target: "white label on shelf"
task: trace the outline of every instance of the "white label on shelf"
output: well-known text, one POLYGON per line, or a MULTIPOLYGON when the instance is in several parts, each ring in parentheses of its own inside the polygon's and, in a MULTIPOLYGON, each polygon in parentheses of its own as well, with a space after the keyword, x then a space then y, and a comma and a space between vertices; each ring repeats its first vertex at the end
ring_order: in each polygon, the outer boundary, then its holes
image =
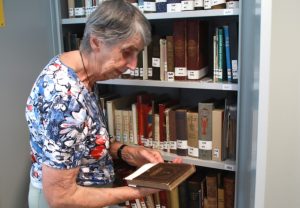
POLYGON ((152 68, 148 68, 148 76, 152 77, 151 76, 153 75, 153 71, 152 68))
POLYGON ((75 13, 74 12, 74 8, 69 8, 69 17, 74 17, 75 13))
POLYGON ((194 1, 186 0, 185 1, 181 1, 181 10, 184 11, 194 10, 194 1))
POLYGON ((164 150, 168 150, 169 148, 169 141, 164 141, 163 148, 164 150))
POLYGON ((211 9, 211 0, 204 0, 204 9, 211 9))
POLYGON ((156 12, 156 6, 155 2, 150 2, 144 1, 144 11, 152 12, 156 12))
POLYGON ((187 140, 177 140, 177 148, 180 149, 188 149, 187 140))
POLYGON ((124 74, 131 74, 131 70, 129 69, 127 69, 127 70, 122 73, 124 74))
POLYGON ((93 9, 92 5, 91 7, 87 7, 85 8, 85 12, 86 16, 88 16, 92 13, 93 9))
POLYGON ((175 79, 174 80, 175 75, 174 72, 167 72, 167 81, 174 81, 175 79))
POLYGON ((164 149, 164 142, 160 142, 159 145, 159 149, 162 150, 164 149))
POLYGON ((134 70, 130 70, 130 74, 133 78, 135 75, 136 69, 134 70))
POLYGON ((222 84, 222 89, 225 90, 232 90, 232 85, 230 84, 222 84))
POLYGON ((139 75, 139 71, 141 70, 137 67, 134 71, 134 76, 138 77, 139 75))
POLYGON ((169 3, 171 4, 167 4, 167 12, 181 12, 181 3, 169 3))
POLYGON ((175 67, 175 76, 187 76, 187 68, 183 67, 175 67))
POLYGON ((207 141, 199 140, 199 148, 202 150, 212 150, 212 141, 207 141))
POLYGON ((177 148, 177 142, 175 141, 170 141, 170 149, 172 150, 176 150, 177 148))
POLYGON ((138 7, 141 12, 143 13, 144 11, 144 5, 139 5, 138 7))
POLYGON ((142 135, 141 140, 142 144, 147 147, 149 146, 149 140, 147 139, 143 136, 142 135))
POLYGON ((149 142, 149 147, 153 147, 153 139, 151 137, 148 142, 149 142))
POLYGON ((160 144, 159 141, 153 141, 153 149, 159 149, 160 145, 159 147, 160 144))
POLYGON ((84 7, 78 7, 76 8, 75 9, 75 16, 84 16, 85 15, 85 11, 84 7))
POLYGON ((234 166, 229 164, 225 164, 225 170, 234 170, 234 166))
POLYGON ((189 70, 187 71, 188 75, 188 79, 192 79, 190 80, 196 79, 194 80, 200 79, 200 70, 189 70))
POLYGON ((123 141, 124 143, 128 143, 128 136, 125 134, 123 134, 123 141))
POLYGON ((167 2, 167 0, 157 0, 154 2, 159 3, 157 2, 163 3, 167 2))
POLYGON ((233 9, 225 9, 224 11, 224 15, 232 15, 233 13, 233 9))
POLYGON ((239 1, 228 1, 230 2, 226 2, 226 8, 229 9, 238 9, 239 7, 239 1))
POLYGON ((160 58, 154 58, 153 56, 152 61, 152 67, 160 67, 160 58))
POLYGON ((225 4, 226 2, 226 0, 211 0, 211 6, 213 6, 221 4, 225 4))
POLYGON ((202 0, 195 0, 194 5, 195 3, 195 7, 204 7, 204 1, 202 0))
POLYGON ((219 150, 218 148, 214 148, 213 151, 213 157, 215 158, 219 158, 220 155, 219 150))
POLYGON ((140 68, 139 75, 141 77, 143 77, 143 68, 140 68))
POLYGON ((199 149, 197 148, 192 147, 188 147, 188 155, 190 156, 199 157, 199 149))

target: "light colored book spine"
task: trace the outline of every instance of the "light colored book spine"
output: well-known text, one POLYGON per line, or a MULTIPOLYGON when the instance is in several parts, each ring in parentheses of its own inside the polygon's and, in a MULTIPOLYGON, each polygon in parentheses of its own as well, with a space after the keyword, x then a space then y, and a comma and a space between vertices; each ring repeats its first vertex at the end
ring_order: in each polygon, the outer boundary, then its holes
POLYGON ((129 144, 130 132, 130 111, 126 109, 127 110, 122 110, 122 123, 123 129, 122 127, 123 132, 122 137, 124 145, 125 144, 129 144))
POLYGON ((217 161, 221 161, 222 159, 222 130, 224 114, 224 110, 222 109, 214 109, 212 112, 212 153, 212 160, 217 161))
POLYGON ((199 156, 198 137, 198 112, 187 112, 187 122, 188 140, 188 156, 194 157, 198 158, 199 156))
POLYGON ((117 141, 122 143, 123 141, 123 127, 122 110, 116 109, 114 113, 115 127, 115 131, 116 141, 117 141))
POLYGON ((133 137, 132 144, 133 144, 137 145, 138 143, 138 127, 137 112, 137 108, 136 103, 133 103, 131 107, 132 107, 132 121, 133 137))

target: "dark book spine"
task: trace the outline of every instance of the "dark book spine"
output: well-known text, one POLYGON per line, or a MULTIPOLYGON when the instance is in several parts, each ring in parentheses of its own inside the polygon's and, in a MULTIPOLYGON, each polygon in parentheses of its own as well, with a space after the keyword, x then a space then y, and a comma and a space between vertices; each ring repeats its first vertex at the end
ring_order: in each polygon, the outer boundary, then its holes
POLYGON ((154 80, 160 80, 160 43, 159 38, 158 36, 154 36, 152 39, 152 58, 151 62, 152 70, 152 75, 151 79, 154 80))
POLYGON ((187 156, 188 154, 187 135, 187 118, 186 113, 187 115, 187 110, 185 109, 180 109, 176 110, 176 127, 177 145, 177 154, 183 156, 187 156))
POLYGON ((74 13, 75 17, 85 17, 85 7, 84 0, 75 0, 75 5, 74 3, 75 7, 75 11, 74 9, 75 12, 74 13))
POLYGON ((208 207, 213 208, 217 208, 218 206, 218 198, 217 193, 218 195, 217 182, 217 176, 214 174, 210 174, 206 176, 206 181, 207 195, 207 199, 208 207))
POLYGON ((187 79, 186 50, 186 28, 187 20, 176 20, 178 21, 174 21, 173 31, 174 43, 174 57, 175 75, 175 80, 185 80, 187 79))
POLYGON ((176 110, 170 110, 169 115, 169 127, 170 143, 170 152, 173 153, 177 153, 177 138, 176 140, 177 136, 176 123, 176 110))
POLYGON ((227 175, 223 177, 224 189, 224 202, 225 208, 234 208, 234 204, 235 188, 235 180, 234 175, 227 175))
POLYGON ((201 190, 201 182, 200 180, 192 179, 187 181, 188 187, 188 191, 189 208, 199 208, 200 198, 200 194, 199 190, 201 190))
POLYGON ((182 208, 189 207, 188 192, 189 194, 188 190, 187 181, 185 181, 178 186, 179 202, 179 207, 182 208))

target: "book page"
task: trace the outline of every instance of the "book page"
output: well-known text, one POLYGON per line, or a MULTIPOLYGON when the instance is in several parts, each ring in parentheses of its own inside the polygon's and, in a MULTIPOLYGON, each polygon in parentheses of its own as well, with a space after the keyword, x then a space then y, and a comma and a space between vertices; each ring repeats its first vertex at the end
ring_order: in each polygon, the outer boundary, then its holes
POLYGON ((133 180, 135 178, 148 170, 152 167, 156 165, 157 164, 159 163, 148 163, 146 164, 145 164, 138 169, 130 175, 125 178, 125 180, 133 180))

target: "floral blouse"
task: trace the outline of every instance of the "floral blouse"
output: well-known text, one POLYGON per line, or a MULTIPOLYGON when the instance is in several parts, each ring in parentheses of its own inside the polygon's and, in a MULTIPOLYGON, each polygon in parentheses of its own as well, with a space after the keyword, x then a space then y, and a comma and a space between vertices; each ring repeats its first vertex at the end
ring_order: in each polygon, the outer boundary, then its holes
POLYGON ((79 167, 79 173, 77 177, 77 183, 81 185, 97 185, 111 183, 114 178, 114 173, 112 159, 108 152, 109 144, 109 139, 108 134, 98 108, 97 100, 94 94, 89 92, 72 69, 65 65, 60 61, 59 56, 55 56, 43 70, 37 79, 28 98, 26 108, 26 119, 29 127, 32 164, 30 175, 32 184, 38 188, 42 188, 42 164, 59 169, 69 169, 79 167))

